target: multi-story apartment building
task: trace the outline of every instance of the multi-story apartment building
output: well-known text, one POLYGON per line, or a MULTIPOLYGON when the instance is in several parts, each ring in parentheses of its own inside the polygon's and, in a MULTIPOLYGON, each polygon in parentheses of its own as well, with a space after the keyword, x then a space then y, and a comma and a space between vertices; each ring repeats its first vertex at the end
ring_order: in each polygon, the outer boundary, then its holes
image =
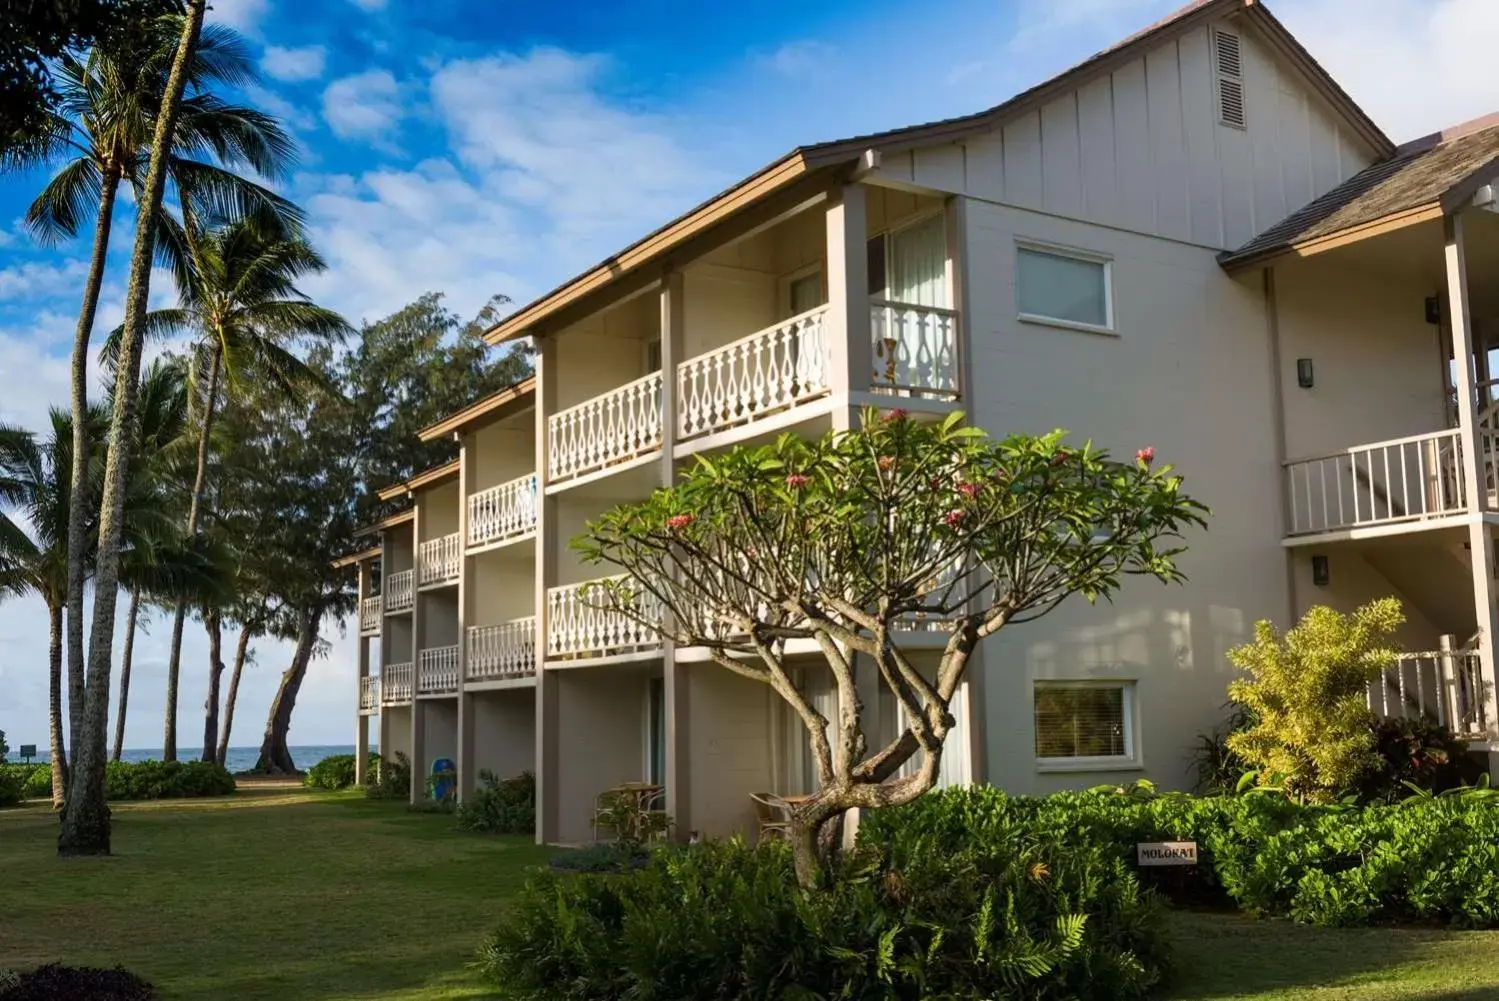
MULTIPOLYGON (((458 437, 462 458, 391 489, 412 496, 411 510, 379 524, 380 548, 361 555, 360 738, 378 711, 381 751, 405 750, 421 768, 452 756, 465 792, 481 770, 538 773, 540 839, 584 840, 597 793, 629 779, 660 783, 679 830, 721 834, 753 824, 751 792, 797 793, 810 785, 803 732, 770 691, 583 604, 578 587, 595 574, 567 546, 589 517, 671 481, 694 456, 777 435, 851 426, 869 403, 935 415, 957 409, 996 434, 1068 428, 1126 455, 1150 444, 1213 510, 1209 529, 1189 538, 1185 587, 1131 583, 1111 606, 1078 601, 987 642, 953 708, 960 727, 944 758, 944 782, 988 781, 1022 793, 1138 776, 1184 786, 1193 738, 1219 721, 1231 670, 1224 655, 1266 617, 1284 625, 1318 602, 1345 609, 1389 593, 1404 599, 1406 661, 1369 695, 1379 712, 1430 714, 1488 750, 1495 737, 1495 435, 1499 294, 1476 277, 1499 258, 1493 179, 1499 172, 1499 122, 1478 122, 1397 148, 1257 0, 1202 0, 1052 80, 973 116, 800 148, 509 316, 488 333, 492 344, 531 339, 535 378, 477 403, 425 432, 458 437)), ((896 709, 873 695, 865 700, 880 729, 898 724, 896 709)), ((940 626, 913 622, 907 646, 940 643, 940 626)))

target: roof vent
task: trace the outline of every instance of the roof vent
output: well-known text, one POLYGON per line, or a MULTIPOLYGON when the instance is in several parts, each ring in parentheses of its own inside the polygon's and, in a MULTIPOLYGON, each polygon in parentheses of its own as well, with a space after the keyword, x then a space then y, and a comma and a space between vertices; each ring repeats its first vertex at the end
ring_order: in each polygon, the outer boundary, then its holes
POLYGON ((1213 33, 1213 47, 1217 74, 1216 79, 1220 122, 1224 125, 1241 129, 1246 128, 1245 97, 1242 69, 1242 52, 1240 36, 1228 31, 1215 29, 1213 33))

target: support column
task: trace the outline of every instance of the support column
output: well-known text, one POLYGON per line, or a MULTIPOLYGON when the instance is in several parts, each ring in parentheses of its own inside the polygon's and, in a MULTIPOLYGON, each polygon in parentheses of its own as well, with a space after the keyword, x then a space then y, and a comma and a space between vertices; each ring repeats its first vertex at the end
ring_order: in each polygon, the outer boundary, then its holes
POLYGON ((411 631, 410 656, 413 672, 413 685, 411 709, 412 729, 411 753, 412 779, 410 800, 413 805, 423 802, 426 797, 426 781, 429 765, 426 759, 424 706, 419 700, 420 684, 420 652, 422 648, 421 628, 423 597, 419 589, 419 582, 421 578, 420 553, 422 513, 420 502, 415 502, 414 516, 410 526, 412 554, 413 601, 410 615, 411 631))
POLYGON ((1475 613, 1478 626, 1478 648, 1484 681, 1485 714, 1491 732, 1499 725, 1495 699, 1496 678, 1495 641, 1499 631, 1499 607, 1496 603, 1495 573, 1496 561, 1491 528, 1484 520, 1484 511, 1489 505, 1485 473, 1486 455, 1477 425, 1477 398, 1473 331, 1468 294, 1463 219, 1459 213, 1444 217, 1444 252, 1450 325, 1456 373, 1456 400, 1465 487, 1475 613))
POLYGON ((536 672, 535 701, 536 776, 537 792, 535 837, 538 845, 558 841, 560 824, 558 798, 559 784, 557 747, 560 740, 558 706, 559 691, 556 680, 545 668, 549 628, 548 589, 556 584, 557 562, 555 549, 556 501, 547 495, 549 442, 548 417, 556 409, 557 387, 556 343, 545 336, 535 338, 533 361, 535 384, 534 426, 537 485, 534 588, 536 672))
POLYGON ((456 767, 457 775, 457 796, 462 801, 476 787, 477 777, 474 761, 474 701, 466 687, 468 671, 468 623, 472 618, 469 605, 474 591, 469 583, 471 560, 467 553, 469 533, 468 522, 468 500, 471 489, 470 459, 467 445, 461 433, 454 433, 459 445, 458 529, 460 554, 457 605, 458 678, 456 767))
POLYGON ((370 675, 370 640, 364 633, 362 626, 363 604, 369 593, 369 579, 370 561, 364 560, 357 563, 357 598, 355 612, 357 661, 356 668, 356 702, 355 787, 363 786, 366 778, 366 768, 369 749, 369 719, 362 707, 362 697, 365 679, 370 675))
POLYGON ((856 405, 856 398, 867 395, 873 365, 872 356, 868 272, 866 189, 858 183, 845 183, 830 192, 825 212, 826 226, 826 269, 829 307, 826 333, 829 355, 829 378, 833 399, 835 426, 846 425, 850 418, 839 414, 856 405))
MULTIPOLYGON (((667 808, 675 823, 673 834, 677 840, 685 840, 693 829, 691 794, 689 735, 691 723, 689 688, 689 665, 678 663, 676 643, 664 639, 662 647, 665 730, 665 783, 667 808)), ((685 296, 683 274, 671 270, 662 280, 659 291, 661 357, 663 381, 663 442, 659 472, 659 484, 667 488, 675 483, 678 466, 673 454, 678 432, 676 370, 685 353, 685 296)))

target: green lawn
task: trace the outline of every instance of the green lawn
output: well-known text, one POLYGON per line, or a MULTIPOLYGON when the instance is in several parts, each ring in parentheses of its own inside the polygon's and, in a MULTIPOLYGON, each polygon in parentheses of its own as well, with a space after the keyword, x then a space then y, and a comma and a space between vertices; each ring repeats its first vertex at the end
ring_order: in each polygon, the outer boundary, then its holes
MULTIPOLYGON (((89 965, 122 964, 158 984, 163 998, 244 1001, 480 998, 487 992, 465 969, 475 945, 527 868, 546 856, 524 840, 456 834, 448 817, 409 814, 398 805, 367 802, 352 795, 252 789, 223 800, 119 805, 115 811, 115 858, 61 861, 54 854, 55 820, 41 805, 0 812, 0 966, 25 967, 52 960, 89 965)), ((1178 914, 1172 920, 1179 970, 1168 1001, 1492 1001, 1499 998, 1499 934, 1395 930, 1326 931, 1227 916, 1178 914)))

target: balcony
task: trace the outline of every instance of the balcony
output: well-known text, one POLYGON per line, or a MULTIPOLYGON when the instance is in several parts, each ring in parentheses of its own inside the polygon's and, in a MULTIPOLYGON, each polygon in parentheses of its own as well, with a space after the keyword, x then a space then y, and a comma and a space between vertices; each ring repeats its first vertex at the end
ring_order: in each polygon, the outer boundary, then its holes
POLYGON ((422 695, 435 695, 457 693, 459 686, 459 646, 453 645, 426 649, 419 651, 417 679, 417 694, 422 695))
POLYGON ((959 313, 950 309, 874 299, 871 303, 871 333, 874 364, 870 388, 875 393, 916 399, 955 400, 960 399, 959 358, 959 313))
MULTIPOLYGON (((618 656, 659 648, 660 640, 656 631, 626 615, 596 607, 585 592, 598 581, 592 581, 552 588, 547 592, 548 610, 547 658, 554 659, 618 656)), ((637 599, 643 617, 648 620, 659 619, 662 613, 659 603, 650 595, 642 593, 637 599)))
POLYGON ((1453 429, 1359 446, 1324 455, 1285 463, 1290 537, 1419 523, 1465 512, 1468 504, 1462 471, 1462 447, 1458 430, 1453 429))
POLYGON ((527 537, 535 532, 537 513, 537 476, 533 473, 471 495, 468 499, 468 547, 481 547, 527 537))
POLYGON ((440 586, 457 582, 460 572, 462 553, 459 534, 455 532, 445 536, 420 543, 418 553, 419 586, 424 587, 440 586))
POLYGON ((548 417, 548 473, 550 482, 561 483, 615 466, 658 450, 662 442, 661 373, 656 372, 548 417))
POLYGON ((411 662, 385 664, 380 677, 380 692, 382 705, 408 704, 412 701, 414 692, 414 670, 411 662))
POLYGON ((1491 721, 1486 718, 1486 687, 1479 654, 1471 650, 1453 649, 1452 637, 1443 637, 1444 650, 1403 654, 1382 678, 1368 683, 1367 701, 1370 709, 1384 718, 1424 718, 1432 720, 1460 736, 1486 739, 1491 721))
POLYGON ((829 388, 829 364, 825 325, 828 308, 826 304, 678 365, 677 394, 679 417, 678 437, 684 441, 769 417, 827 395, 829 388))
POLYGON ((535 669, 535 637, 536 619, 531 616, 496 625, 469 627, 467 636, 468 652, 466 670, 468 682, 484 682, 533 677, 535 669))
POLYGON ((362 599, 360 605, 359 612, 360 636, 369 636, 378 635, 381 630, 382 606, 382 598, 377 595, 362 599))
POLYGON ((386 578, 383 595, 383 607, 386 615, 410 610, 414 603, 414 573, 410 570, 392 574, 386 578))
POLYGON ((377 713, 380 702, 380 688, 381 680, 378 675, 371 675, 360 678, 359 703, 359 714, 368 715, 377 713))

